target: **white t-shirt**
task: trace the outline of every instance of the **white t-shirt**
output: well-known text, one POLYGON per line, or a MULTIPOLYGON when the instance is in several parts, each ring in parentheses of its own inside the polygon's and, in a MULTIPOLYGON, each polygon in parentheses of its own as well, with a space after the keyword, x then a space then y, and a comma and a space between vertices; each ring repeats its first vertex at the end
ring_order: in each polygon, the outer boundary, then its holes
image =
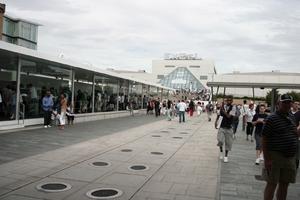
POLYGON ((180 111, 185 111, 187 107, 186 103, 182 102, 180 102, 180 104, 179 102, 177 106, 179 110, 180 111))
POLYGON ((247 122, 252 122, 253 118, 255 114, 255 110, 254 109, 250 110, 252 109, 248 109, 248 111, 246 113, 247 122))

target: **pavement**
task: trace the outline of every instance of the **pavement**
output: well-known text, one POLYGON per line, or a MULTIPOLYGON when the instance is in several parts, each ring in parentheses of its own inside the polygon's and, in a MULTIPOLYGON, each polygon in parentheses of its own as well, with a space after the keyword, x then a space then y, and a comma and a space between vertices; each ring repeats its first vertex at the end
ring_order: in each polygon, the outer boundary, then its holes
MULTIPOLYGON (((186 123, 180 123, 176 120, 168 121, 163 117, 159 117, 140 115, 99 121, 74 124, 61 131, 54 127, 47 129, 27 129, 20 131, 0 134, 0 199, 9 200, 35 200, 39 199, 54 200, 116 199, 121 200, 205 200, 262 199, 262 193, 265 183, 254 177, 259 177, 261 166, 254 165, 255 157, 254 143, 246 141, 243 131, 239 130, 232 151, 229 156, 229 163, 223 163, 219 158, 219 153, 216 144, 216 129, 214 129, 213 122, 208 122, 205 114, 199 117, 188 117, 186 123), (48 190, 43 190, 45 183, 49 186, 48 190), (104 197, 89 197, 90 194, 104 197), (115 196, 109 197, 110 194, 115 196)), ((300 199, 299 182, 299 173, 297 183, 290 186, 288 200, 300 199)))

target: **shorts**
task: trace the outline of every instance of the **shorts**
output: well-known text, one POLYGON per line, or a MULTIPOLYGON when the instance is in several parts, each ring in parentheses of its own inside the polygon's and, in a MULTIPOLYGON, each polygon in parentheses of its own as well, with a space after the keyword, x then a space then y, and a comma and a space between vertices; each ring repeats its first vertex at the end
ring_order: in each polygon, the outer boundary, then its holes
POLYGON ((219 128, 218 135, 217 134, 217 139, 218 143, 217 146, 221 146, 220 147, 224 145, 225 142, 225 150, 231 151, 233 142, 233 129, 231 128, 225 129, 227 128, 219 128))
POLYGON ((262 141, 262 138, 259 134, 255 133, 256 148, 256 150, 262 150, 262 143, 261 145, 262 141))
POLYGON ((268 182, 276 184, 279 183, 295 183, 296 181, 297 170, 296 169, 296 160, 295 156, 293 157, 285 157, 282 153, 274 151, 270 151, 269 153, 272 162, 272 166, 270 171, 263 174, 265 180, 268 182))

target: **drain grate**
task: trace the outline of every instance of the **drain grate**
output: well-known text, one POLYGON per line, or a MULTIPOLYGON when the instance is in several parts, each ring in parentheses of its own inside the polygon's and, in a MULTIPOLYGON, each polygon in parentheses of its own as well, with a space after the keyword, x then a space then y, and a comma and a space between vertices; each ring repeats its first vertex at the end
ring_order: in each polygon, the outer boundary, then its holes
POLYGON ((152 137, 162 137, 159 135, 152 135, 152 137))
POLYGON ((107 162, 97 161, 98 162, 93 162, 92 165, 95 166, 108 166, 111 164, 107 162))
POLYGON ((149 169, 149 167, 145 165, 134 165, 129 167, 130 170, 139 171, 144 171, 149 169))
POLYGON ((121 152, 132 152, 134 150, 130 149, 122 149, 121 152))
POLYGON ((151 154, 156 155, 163 155, 163 153, 161 152, 151 152, 151 154))
POLYGON ((58 182, 52 182, 48 183, 43 183, 36 186, 37 190, 38 190, 46 192, 60 192, 65 191, 71 189, 71 185, 66 183, 58 182))
POLYGON ((187 132, 180 132, 180 134, 190 134, 187 132))
POLYGON ((171 138, 178 139, 184 139, 181 137, 173 137, 171 138))
POLYGON ((87 196, 93 199, 111 199, 116 198, 122 195, 124 193, 120 190, 115 188, 96 188, 98 189, 94 189, 86 193, 87 196))
POLYGON ((165 133, 169 133, 169 131, 167 131, 163 130, 165 131, 161 131, 159 132, 165 133))

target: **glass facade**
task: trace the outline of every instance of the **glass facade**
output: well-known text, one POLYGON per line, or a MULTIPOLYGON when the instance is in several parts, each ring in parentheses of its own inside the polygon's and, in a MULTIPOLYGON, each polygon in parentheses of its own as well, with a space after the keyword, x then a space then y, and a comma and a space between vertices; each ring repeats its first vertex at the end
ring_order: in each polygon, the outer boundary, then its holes
POLYGON ((65 67, 44 62, 27 59, 21 59, 20 90, 20 103, 24 105, 21 106, 25 106, 25 119, 43 117, 42 100, 45 95, 47 90, 50 90, 54 103, 53 109, 55 110, 59 109, 59 98, 61 93, 65 93, 67 98, 70 103, 71 99, 71 70, 65 67))
POLYGON ((149 99, 166 97, 168 90, 163 90, 157 87, 104 74, 83 69, 74 68, 71 66, 37 58, 20 55, 0 49, 0 121, 14 120, 18 120, 23 118, 28 119, 39 118, 43 118, 42 100, 48 90, 50 91, 54 102, 53 110, 60 111, 60 103, 59 98, 62 93, 65 94, 69 104, 73 109, 74 113, 81 114, 95 112, 125 111, 131 99, 133 103, 134 109, 139 109, 146 108, 146 104, 149 99), (17 119, 17 114, 20 117, 17 119))
POLYGON ((74 89, 74 112, 77 113, 88 113, 92 112, 92 107, 93 87, 93 73, 89 71, 78 69, 75 70, 74 89))
POLYGON ((10 55, 0 51, 0 121, 9 120, 14 120, 16 117, 17 95, 16 97, 17 91, 17 76, 18 62, 18 58, 15 56, 10 56, 10 55))
POLYGON ((33 49, 37 49, 38 26, 34 24, 23 21, 11 19, 5 16, 3 22, 3 40, 7 42, 22 46, 28 48, 33 49))
POLYGON ((164 77, 160 82, 163 86, 176 89, 181 89, 193 91, 198 91, 206 88, 202 85, 202 84, 187 68, 183 67, 179 67, 177 68, 169 74, 164 77))

